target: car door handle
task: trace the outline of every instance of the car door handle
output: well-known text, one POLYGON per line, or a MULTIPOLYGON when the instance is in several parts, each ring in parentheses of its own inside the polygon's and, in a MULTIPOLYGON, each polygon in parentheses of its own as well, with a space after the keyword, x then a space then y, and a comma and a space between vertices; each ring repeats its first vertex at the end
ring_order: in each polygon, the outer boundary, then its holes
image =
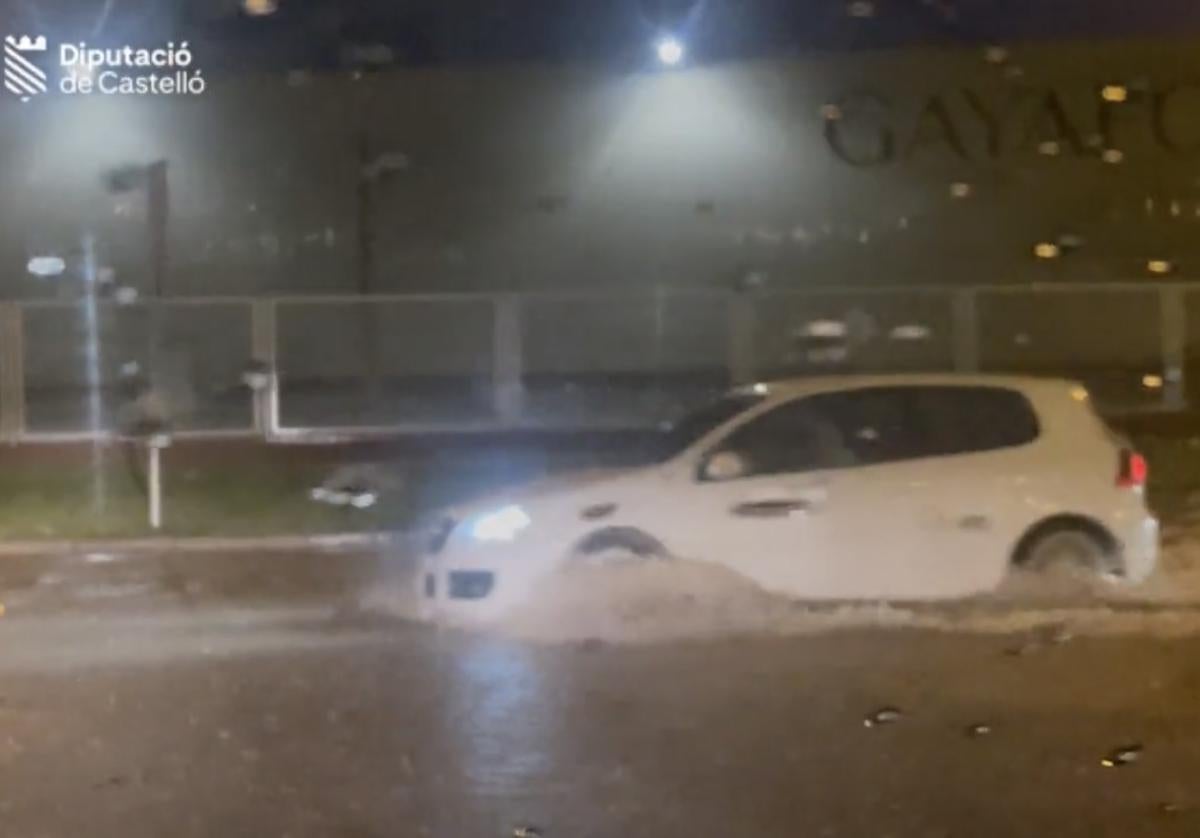
POLYGON ((794 514, 811 512, 814 507, 813 501, 804 499, 779 499, 775 500, 764 500, 747 502, 736 505, 731 510, 733 514, 741 517, 762 518, 786 517, 794 514))
POLYGON ((991 528, 991 521, 989 516, 980 514, 967 514, 958 518, 957 525, 959 529, 967 531, 985 531, 991 528))

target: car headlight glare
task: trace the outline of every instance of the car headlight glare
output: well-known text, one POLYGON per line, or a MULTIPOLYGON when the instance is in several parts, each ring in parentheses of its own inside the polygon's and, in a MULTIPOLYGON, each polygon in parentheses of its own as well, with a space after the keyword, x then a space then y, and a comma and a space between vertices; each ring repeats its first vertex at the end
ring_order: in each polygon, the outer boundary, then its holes
POLYGON ((511 505, 479 517, 472 522, 470 529, 471 537, 480 542, 511 542, 519 533, 530 525, 531 519, 520 506, 511 505))

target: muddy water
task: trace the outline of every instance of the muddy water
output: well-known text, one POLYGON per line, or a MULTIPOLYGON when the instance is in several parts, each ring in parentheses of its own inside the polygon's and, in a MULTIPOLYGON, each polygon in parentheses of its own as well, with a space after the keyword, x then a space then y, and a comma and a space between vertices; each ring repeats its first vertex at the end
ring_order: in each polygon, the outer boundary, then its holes
POLYGON ((193 624, 131 625, 119 619, 47 635, 92 663, 42 669, 30 655, 8 667, 4 643, 39 644, 35 632, 0 625, 0 724, 0 805, 6 834, 28 836, 288 835, 293 836, 508 836, 516 826, 538 826, 546 836, 931 835, 1181 836, 1198 834, 1196 777, 1200 771, 1200 647, 1195 640, 1076 639, 1013 652, 1027 638, 896 631, 625 646, 591 643, 550 646, 459 635, 427 628, 295 621, 285 628, 249 624, 203 651, 186 642, 196 631, 215 639, 220 633, 198 614, 193 624), (1139 763, 1115 771, 1099 765, 1106 752, 1130 741, 1145 747, 1139 763), (862 720, 884 705, 902 713, 892 724, 867 728, 862 720), (966 735, 983 723, 988 735, 966 735))
MULTIPOLYGON (((817 612, 820 631, 797 631, 794 605, 768 600, 720 575, 670 576, 660 598, 639 574, 608 581, 615 596, 590 605, 579 591, 561 590, 577 622, 555 626, 553 610, 536 614, 534 640, 465 634, 365 615, 346 606, 391 571, 368 559, 225 557, 183 562, 34 560, 0 572, 11 607, 0 621, 0 834, 19 836, 430 836, 509 836, 516 827, 537 826, 545 836, 1010 836, 1195 836, 1200 827, 1200 639, 1134 631, 1104 637, 1057 626, 1045 612, 999 612, 971 603, 966 612, 860 611, 840 621, 817 612), (1142 745, 1138 762, 1111 770, 1100 764, 1113 748, 1142 745), (863 725, 883 707, 900 711, 891 724, 863 725), (755 632, 712 633, 712 626, 746 625, 760 619, 755 632), (618 629, 609 640, 596 639, 596 625, 618 629), (925 618, 938 620, 937 631, 913 630, 925 618)), ((1109 609, 1104 619, 1146 618, 1109 609)))

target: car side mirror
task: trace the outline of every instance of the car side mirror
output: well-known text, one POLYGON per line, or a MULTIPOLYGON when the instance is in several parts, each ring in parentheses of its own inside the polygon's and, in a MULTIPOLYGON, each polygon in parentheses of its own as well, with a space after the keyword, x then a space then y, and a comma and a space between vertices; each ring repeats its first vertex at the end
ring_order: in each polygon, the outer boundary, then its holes
POLYGON ((744 457, 736 452, 727 450, 715 452, 704 461, 701 471, 704 480, 717 482, 737 479, 746 475, 749 471, 749 463, 744 457))

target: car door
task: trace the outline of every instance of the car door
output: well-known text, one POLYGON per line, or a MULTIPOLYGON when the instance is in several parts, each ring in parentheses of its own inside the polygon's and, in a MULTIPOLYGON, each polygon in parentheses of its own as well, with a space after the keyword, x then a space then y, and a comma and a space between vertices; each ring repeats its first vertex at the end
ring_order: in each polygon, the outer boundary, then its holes
POLYGON ((835 396, 825 407, 854 454, 858 466, 840 477, 841 490, 854 499, 856 507, 832 506, 828 522, 842 533, 837 550, 863 575, 841 580, 860 598, 919 599, 959 596, 992 587, 1004 573, 1011 523, 1006 512, 1021 492, 1021 481, 1027 469, 1021 448, 1037 437, 1036 416, 1020 394, 1000 388, 957 386, 870 387, 835 396))
POLYGON ((912 447, 919 458, 897 463, 891 477, 906 484, 910 504, 898 526, 910 529, 907 564, 918 572, 898 584, 902 590, 911 586, 912 595, 963 595, 994 587, 1006 573, 1012 549, 1025 528, 1029 514, 1028 497, 1041 466, 1034 444, 1041 433, 1036 413, 1026 397, 1015 390, 994 386, 955 385, 911 387, 908 396, 908 410, 917 433, 912 447))
POLYGON ((922 430, 914 423, 909 389, 898 387, 864 387, 811 396, 806 402, 831 439, 837 439, 838 450, 827 477, 831 491, 820 511, 820 527, 824 540, 818 563, 820 589, 813 595, 847 600, 905 598, 913 592, 914 565, 924 561, 926 536, 917 511, 927 498, 931 478, 919 463, 925 452, 922 430))
POLYGON ((714 445, 670 502, 678 506, 676 515, 688 521, 686 531, 674 542, 680 555, 714 561, 731 567, 767 589, 797 596, 824 596, 829 587, 829 560, 839 535, 830 525, 829 511, 835 503, 849 503, 838 486, 840 468, 851 463, 835 431, 803 397, 771 409, 732 431, 728 436, 714 445), (745 467, 741 473, 721 480, 707 476, 706 465, 714 456, 736 453, 745 467))

